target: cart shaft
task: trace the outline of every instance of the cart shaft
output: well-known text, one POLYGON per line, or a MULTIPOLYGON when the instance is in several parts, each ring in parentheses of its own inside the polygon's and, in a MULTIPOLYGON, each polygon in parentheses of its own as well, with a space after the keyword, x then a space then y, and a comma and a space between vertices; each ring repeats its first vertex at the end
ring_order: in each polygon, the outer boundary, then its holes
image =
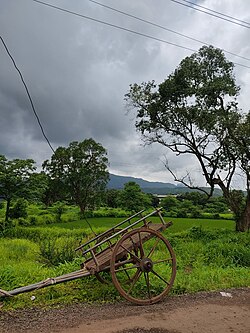
POLYGON ((5 297, 12 296, 23 293, 47 287, 52 285, 61 283, 74 280, 80 278, 87 276, 91 274, 86 268, 80 270, 72 272, 68 274, 63 275, 53 278, 49 278, 39 282, 22 287, 18 288, 9 291, 1 290, 0 288, 0 297, 5 297))

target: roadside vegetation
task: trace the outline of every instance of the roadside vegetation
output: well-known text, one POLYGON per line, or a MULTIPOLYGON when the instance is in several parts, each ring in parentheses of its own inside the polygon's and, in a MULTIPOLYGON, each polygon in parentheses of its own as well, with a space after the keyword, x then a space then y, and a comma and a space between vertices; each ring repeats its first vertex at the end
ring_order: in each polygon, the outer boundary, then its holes
MULTIPOLYGON (((130 212, 119 209, 111 208, 102 209, 103 218, 99 210, 92 212, 91 217, 80 219, 77 207, 64 205, 63 211, 58 220, 57 204, 47 209, 42 205, 31 204, 26 206, 27 217, 12 219, 12 227, 5 230, 0 241, 0 256, 1 260, 0 273, 1 289, 9 290, 79 269, 82 257, 73 250, 82 242, 94 236, 89 224, 96 233, 100 233, 121 221, 130 212), (108 212, 112 215, 107 217, 108 212)), ((249 247, 250 233, 235 233, 234 228, 234 223, 232 219, 213 219, 211 214, 210 218, 180 218, 165 216, 165 221, 172 220, 174 225, 163 233, 170 241, 177 256, 177 274, 175 282, 170 294, 175 295, 207 290, 221 290, 226 288, 250 286, 250 252, 249 247)), ((74 302, 101 303, 118 301, 122 299, 112 284, 111 278, 107 272, 106 278, 111 284, 102 284, 93 276, 53 286, 43 289, 1 300, 2 310, 35 306, 45 306, 60 305, 74 302), (35 295, 35 299, 30 297, 35 295)), ((5 207, 1 207, 0 216, 4 215, 5 207)))
MULTIPOLYGON (((80 244, 116 224, 123 219, 142 209, 149 211, 162 205, 165 219, 173 221, 174 225, 165 231, 165 235, 170 241, 177 256, 177 275, 171 294, 175 295, 200 291, 249 286, 250 282, 250 167, 249 162, 250 150, 250 113, 240 110, 236 99, 240 89, 236 84, 232 63, 228 61, 222 51, 211 46, 203 46, 198 52, 184 59, 173 73, 157 87, 154 81, 131 85, 125 97, 129 107, 136 110, 136 128, 141 134, 146 144, 158 143, 177 155, 190 154, 198 160, 208 188, 197 188, 190 172, 178 177, 166 162, 166 168, 177 182, 199 192, 186 193, 176 196, 170 195, 161 200, 156 196, 144 193, 136 182, 128 182, 121 190, 107 189, 108 177, 108 161, 106 149, 90 138, 80 142, 71 142, 68 147, 58 147, 49 160, 44 161, 41 172, 36 172, 35 160, 9 159, 0 154, 0 289, 9 290, 79 269, 82 259, 74 250, 80 244), (243 191, 231 187, 240 173, 246 186, 243 191), (220 189, 223 197, 214 197, 216 187, 220 189)), ((121 299, 111 283, 102 285, 92 276, 26 294, 0 300, 1 310, 33 306, 41 306, 77 302, 113 302, 121 299)), ((108 273, 106 279, 110 280, 108 273)))

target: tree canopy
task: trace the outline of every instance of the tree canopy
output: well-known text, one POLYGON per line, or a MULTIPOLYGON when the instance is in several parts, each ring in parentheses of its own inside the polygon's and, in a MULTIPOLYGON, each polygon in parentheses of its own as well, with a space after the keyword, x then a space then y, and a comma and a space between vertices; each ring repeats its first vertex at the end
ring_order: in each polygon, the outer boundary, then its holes
MULTIPOLYGON (((212 195, 216 185, 222 189, 223 193, 235 215, 236 223, 236 230, 243 231, 249 229, 250 221, 250 114, 239 109, 237 99, 240 89, 237 85, 233 72, 233 63, 227 60, 222 51, 211 46, 204 46, 197 52, 182 60, 179 66, 168 76, 166 80, 157 86, 153 81, 130 85, 130 91, 125 96, 129 106, 137 110, 136 127, 147 144, 158 143, 169 149, 177 155, 190 154, 196 157, 206 181, 211 190, 208 196, 212 195), (238 202, 239 195, 232 188, 232 183, 237 170, 241 170, 245 180, 247 196, 241 196, 241 203, 238 202)), ((198 188, 189 173, 179 178, 171 169, 167 162, 166 166, 176 180, 192 188, 198 188)))
POLYGON ((12 199, 20 197, 29 197, 31 189, 29 179, 30 181, 30 177, 34 172, 35 168, 34 164, 36 163, 32 159, 28 159, 24 160, 18 159, 9 160, 4 156, 0 154, 0 195, 7 203, 6 208, 5 219, 6 223, 8 221, 11 202, 12 199))
POLYGON ((80 207, 80 210, 83 214, 86 209, 94 206, 105 188, 108 178, 108 173, 107 168, 108 162, 106 150, 102 145, 90 138, 80 142, 71 142, 68 147, 59 147, 51 157, 51 161, 47 160, 43 163, 43 168, 45 172, 51 179, 51 186, 54 186, 66 199, 71 200, 80 207))
POLYGON ((142 192, 141 188, 140 187, 136 182, 131 181, 125 184, 124 185, 124 189, 119 193, 118 200, 118 204, 121 208, 122 207, 131 211, 137 212, 141 210, 150 206, 151 206, 151 201, 150 196, 142 192))

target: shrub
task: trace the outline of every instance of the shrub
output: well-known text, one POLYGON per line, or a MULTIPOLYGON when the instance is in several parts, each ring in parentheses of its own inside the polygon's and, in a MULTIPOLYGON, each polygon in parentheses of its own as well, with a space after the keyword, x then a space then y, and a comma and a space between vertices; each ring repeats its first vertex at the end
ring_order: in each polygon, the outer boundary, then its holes
POLYGON ((202 214, 200 210, 195 208, 193 208, 191 213, 191 217, 194 218, 198 218, 202 217, 202 214))
POLYGON ((42 216, 43 223, 44 223, 48 225, 49 224, 55 223, 57 220, 55 219, 54 218, 51 214, 46 214, 42 216))
POLYGON ((62 215, 66 210, 65 203, 63 202, 57 202, 53 205, 52 210, 54 212, 55 216, 55 222, 58 223, 62 221, 62 215))
POLYGON ((33 215, 31 216, 29 216, 29 224, 32 226, 39 224, 38 223, 37 217, 33 215))
POLYGON ((75 248, 76 248, 78 244, 75 238, 73 237, 59 237, 61 238, 53 239, 45 239, 39 243, 41 258, 41 262, 46 264, 50 266, 56 266, 62 263, 72 261, 76 256, 75 248))
POLYGON ((106 208, 101 208, 92 212, 91 216, 86 216, 89 217, 127 217, 131 216, 131 212, 129 211, 124 210, 120 208, 110 208, 104 207, 106 208))
POLYGON ((187 218, 187 213, 186 209, 181 209, 177 211, 177 213, 176 217, 181 218, 187 218))
POLYGON ((21 198, 17 200, 14 205, 10 210, 9 215, 10 218, 18 218, 23 217, 21 218, 26 218, 28 214, 27 213, 28 203, 25 199, 21 198))
POLYGON ((17 220, 17 225, 24 226, 28 226, 29 225, 29 221, 22 217, 19 217, 17 220))

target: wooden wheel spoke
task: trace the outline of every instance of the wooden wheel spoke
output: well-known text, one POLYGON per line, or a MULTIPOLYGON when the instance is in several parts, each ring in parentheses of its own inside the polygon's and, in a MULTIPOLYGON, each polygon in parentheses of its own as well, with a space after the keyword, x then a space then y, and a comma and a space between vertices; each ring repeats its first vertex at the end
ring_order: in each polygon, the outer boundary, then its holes
POLYGON ((141 233, 139 232, 138 231, 139 237, 139 244, 140 248, 141 258, 144 258, 145 254, 144 252, 143 245, 141 237, 141 233))
POLYGON ((167 281, 156 272, 153 270, 150 271, 161 280, 167 284, 168 286, 169 284, 169 282, 167 281))
POLYGON ((158 244, 160 240, 159 238, 158 238, 155 243, 151 250, 150 251, 147 256, 147 258, 151 258, 150 257, 154 252, 156 248, 156 247, 158 244))
POLYGON ((144 275, 146 283, 149 300, 151 298, 150 283, 149 279, 149 275, 148 272, 144 272, 144 275))
POLYGON ((138 264, 137 266, 136 264, 131 266, 125 267, 125 266, 121 268, 115 269, 115 272, 124 271, 125 271, 137 268, 138 270, 138 264))
POLYGON ((127 294, 130 294, 137 281, 138 281, 142 273, 142 272, 139 268, 132 279, 132 283, 128 291, 127 290, 127 294))
POLYGON ((142 260, 132 252, 125 247, 121 244, 120 246, 125 250, 133 257, 139 262, 142 260))

